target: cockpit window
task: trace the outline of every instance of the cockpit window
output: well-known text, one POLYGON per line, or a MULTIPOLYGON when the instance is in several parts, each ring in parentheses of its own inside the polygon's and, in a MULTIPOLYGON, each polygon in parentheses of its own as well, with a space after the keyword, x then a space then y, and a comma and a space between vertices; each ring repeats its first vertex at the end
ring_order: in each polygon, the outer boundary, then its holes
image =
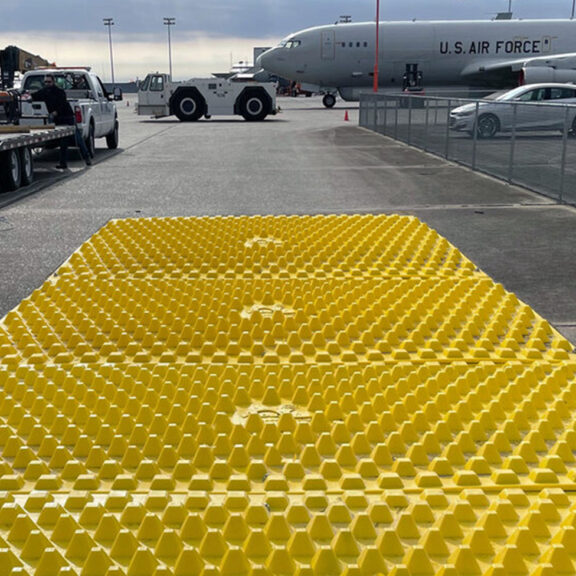
POLYGON ((287 40, 282 42, 281 42, 280 46, 287 49, 291 49, 299 47, 301 45, 301 41, 297 40, 287 40))

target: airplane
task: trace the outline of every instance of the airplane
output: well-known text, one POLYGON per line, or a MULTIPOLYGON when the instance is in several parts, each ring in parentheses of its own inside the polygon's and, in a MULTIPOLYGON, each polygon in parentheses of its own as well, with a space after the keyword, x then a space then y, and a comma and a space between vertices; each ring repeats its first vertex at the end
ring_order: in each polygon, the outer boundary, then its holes
MULTIPOLYGON (((528 83, 547 82, 576 82, 576 20, 502 20, 497 19, 486 21, 433 21, 379 22, 378 87, 406 88, 406 76, 408 69, 416 79, 423 79, 426 86, 504 89, 528 83)), ((376 22, 339 23, 306 29, 287 36, 279 45, 259 55, 258 63, 265 71, 296 82, 315 85, 324 93, 323 103, 328 109, 335 105, 337 91, 344 101, 358 100, 360 92, 373 85, 376 36, 376 22)))

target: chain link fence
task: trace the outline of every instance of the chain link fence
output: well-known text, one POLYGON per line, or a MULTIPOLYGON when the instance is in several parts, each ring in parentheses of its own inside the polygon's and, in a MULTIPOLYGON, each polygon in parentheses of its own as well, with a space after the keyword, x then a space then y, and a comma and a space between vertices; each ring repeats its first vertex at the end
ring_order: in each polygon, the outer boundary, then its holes
POLYGON ((498 101, 494 100, 392 93, 365 93, 360 96, 360 126, 364 127, 442 157, 504 180, 536 191, 559 201, 576 205, 576 105, 545 103, 498 101))

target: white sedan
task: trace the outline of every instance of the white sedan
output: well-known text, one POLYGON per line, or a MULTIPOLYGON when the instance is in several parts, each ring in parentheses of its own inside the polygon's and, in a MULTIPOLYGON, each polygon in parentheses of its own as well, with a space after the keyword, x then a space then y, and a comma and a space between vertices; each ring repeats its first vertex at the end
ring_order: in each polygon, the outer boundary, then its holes
POLYGON ((454 109, 450 113, 450 129, 458 131, 465 131, 472 135, 476 129, 478 138, 490 138, 499 132, 510 132, 515 127, 518 131, 551 130, 563 130, 566 123, 566 113, 568 114, 568 124, 570 132, 576 131, 576 85, 552 83, 548 84, 534 84, 521 86, 508 91, 499 93, 491 98, 474 103, 469 103, 454 109), (571 105, 566 112, 565 105, 571 105))

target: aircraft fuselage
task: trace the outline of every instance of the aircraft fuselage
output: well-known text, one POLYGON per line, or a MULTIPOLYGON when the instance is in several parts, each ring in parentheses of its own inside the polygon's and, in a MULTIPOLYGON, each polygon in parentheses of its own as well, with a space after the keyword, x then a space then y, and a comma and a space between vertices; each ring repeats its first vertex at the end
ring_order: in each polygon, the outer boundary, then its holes
MULTIPOLYGON (((523 59, 540 58, 556 54, 576 52, 576 20, 495 20, 493 21, 383 22, 379 23, 379 87, 401 87, 403 74, 407 63, 416 64, 423 74, 425 86, 464 85, 514 85, 513 73, 521 71, 523 59), (490 72, 482 73, 483 67, 499 61, 511 64, 506 74, 490 72)), ((376 24, 372 22, 323 26, 307 29, 288 36, 276 47, 261 55, 260 62, 263 68, 270 72, 295 81, 343 90, 372 85, 375 57, 376 24)))

